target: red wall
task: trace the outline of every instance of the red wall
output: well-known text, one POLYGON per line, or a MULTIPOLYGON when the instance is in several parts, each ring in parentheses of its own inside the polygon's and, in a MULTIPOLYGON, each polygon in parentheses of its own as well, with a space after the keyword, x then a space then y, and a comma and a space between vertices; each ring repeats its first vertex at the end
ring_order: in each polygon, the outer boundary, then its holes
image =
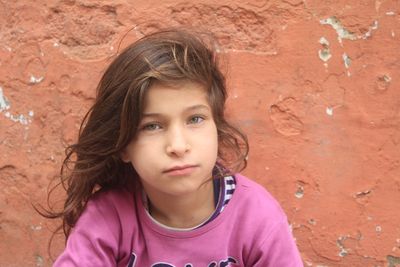
MULTIPOLYGON (((220 39, 224 70, 227 74, 230 93, 228 113, 248 134, 251 146, 249 165, 244 173, 265 186, 280 202, 287 213, 306 266, 400 266, 400 6, 397 0, 365 1, 267 0, 233 1, 164 1, 101 1, 95 0, 25 1, 0 1, 0 266, 51 266, 46 246, 55 224, 42 218, 33 210, 31 203, 45 203, 49 181, 57 175, 63 156, 63 147, 74 140, 82 117, 93 100, 96 84, 110 57, 115 54, 123 36, 132 29, 121 43, 121 47, 152 30, 167 26, 191 25, 212 31, 220 39)), ((51 252, 56 256, 63 245, 62 238, 57 238, 51 252)))

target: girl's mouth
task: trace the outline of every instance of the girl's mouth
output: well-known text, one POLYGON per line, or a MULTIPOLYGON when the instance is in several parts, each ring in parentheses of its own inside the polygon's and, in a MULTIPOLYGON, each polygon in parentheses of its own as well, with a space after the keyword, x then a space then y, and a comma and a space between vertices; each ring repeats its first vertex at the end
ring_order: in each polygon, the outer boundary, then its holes
POLYGON ((194 165, 181 165, 179 166, 175 166, 168 169, 162 172, 172 176, 182 176, 191 174, 195 169, 198 166, 194 165))

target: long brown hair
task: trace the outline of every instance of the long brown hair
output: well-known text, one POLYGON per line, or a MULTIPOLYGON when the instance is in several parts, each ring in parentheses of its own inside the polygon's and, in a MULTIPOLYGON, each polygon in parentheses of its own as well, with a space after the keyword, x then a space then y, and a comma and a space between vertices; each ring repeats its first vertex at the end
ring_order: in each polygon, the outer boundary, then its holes
POLYGON ((87 202, 97 188, 106 189, 126 185, 137 179, 137 175, 131 164, 124 163, 120 158, 120 154, 136 134, 138 125, 141 120, 145 93, 153 83, 157 81, 171 83, 178 80, 187 80, 200 83, 207 89, 209 102, 217 128, 219 145, 218 150, 218 165, 223 166, 222 170, 238 171, 245 168, 248 149, 248 143, 245 135, 226 121, 224 114, 225 103, 227 96, 225 79, 218 67, 216 54, 211 42, 206 42, 199 34, 195 35, 184 30, 171 29, 158 32, 145 36, 124 49, 113 61, 106 70, 98 84, 95 102, 85 116, 80 128, 78 141, 66 148, 66 155, 61 168, 61 183, 66 190, 67 195, 63 208, 60 212, 51 211, 44 215, 49 218, 62 218, 63 222, 62 226, 64 233, 67 238, 85 207, 87 202))

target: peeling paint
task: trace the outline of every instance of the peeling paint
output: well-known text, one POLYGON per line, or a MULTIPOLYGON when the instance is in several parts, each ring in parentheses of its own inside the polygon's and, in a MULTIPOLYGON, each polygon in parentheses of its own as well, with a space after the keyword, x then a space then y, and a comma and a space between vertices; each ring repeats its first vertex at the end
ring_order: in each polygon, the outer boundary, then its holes
POLYGON ((329 47, 329 43, 326 38, 322 37, 321 37, 319 41, 319 43, 324 47, 318 51, 319 57, 322 61, 326 62, 330 59, 332 55, 331 55, 329 47))
POLYGON ((2 111, 10 109, 10 104, 6 97, 4 96, 2 87, 0 87, 0 112, 2 112, 2 111))
POLYGON ((371 193, 371 190, 368 190, 364 191, 360 191, 356 193, 355 197, 362 197, 367 195, 371 193))
POLYGON ((339 254, 337 254, 341 257, 344 257, 348 255, 348 250, 345 248, 343 243, 347 238, 346 236, 343 236, 339 237, 336 243, 340 250, 339 254))
POLYGON ((342 55, 342 57, 344 61, 345 67, 348 68, 349 68, 349 67, 351 64, 351 60, 349 56, 345 53, 342 55))
POLYGON ((36 225, 31 225, 31 229, 34 231, 38 231, 42 230, 42 226, 40 225, 38 225, 34 226, 36 225))
POLYGON ((315 220, 311 218, 311 219, 308 220, 308 223, 315 226, 317 224, 315 220))
POLYGON ((355 34, 350 32, 342 26, 341 22, 334 16, 329 18, 320 20, 320 23, 323 25, 331 25, 336 31, 338 35, 339 42, 342 43, 342 39, 356 40, 357 38, 355 34))
POLYGON ((326 110, 326 114, 330 116, 334 115, 333 114, 333 108, 331 107, 327 107, 326 110))
POLYGON ((382 92, 387 90, 390 86, 392 78, 387 74, 383 74, 385 75, 378 76, 376 82, 376 88, 377 90, 382 92))
POLYGON ((29 111, 28 115, 29 119, 28 117, 22 114, 13 114, 9 111, 8 111, 11 107, 11 105, 7 98, 4 95, 2 87, 0 87, 0 112, 7 111, 5 112, 4 112, 4 116, 14 122, 17 122, 22 124, 23 125, 27 125, 33 121, 29 118, 32 118, 34 115, 34 111, 29 111))
POLYGON ((395 267, 399 265, 400 263, 400 257, 396 257, 391 255, 387 255, 388 267, 395 267))
POLYGON ((297 191, 295 193, 295 197, 299 199, 303 198, 304 194, 304 190, 303 186, 299 185, 298 186, 297 191))
POLYGON ((344 27, 341 23, 337 17, 333 16, 328 18, 320 20, 320 24, 325 25, 331 25, 336 31, 338 35, 338 40, 341 45, 342 43, 342 39, 355 40, 361 39, 365 39, 369 38, 374 30, 378 29, 378 22, 376 19, 371 25, 366 33, 362 35, 355 35, 357 34, 351 32, 344 28, 344 27))
POLYGON ((18 122, 24 125, 26 125, 32 122, 31 121, 31 120, 27 118, 25 118, 27 117, 21 114, 15 115, 14 115, 9 112, 7 112, 6 111, 5 116, 14 122, 18 122))
MULTIPOLYGON (((344 62, 345 68, 348 69, 349 69, 349 68, 351 64, 351 58, 345 53, 343 53, 342 57, 344 62)), ((351 74, 349 70, 347 70, 347 76, 351 76, 351 74)))
POLYGON ((358 37, 360 39, 366 39, 372 35, 372 31, 375 30, 379 29, 378 28, 378 21, 375 20, 373 24, 371 25, 373 26, 370 26, 368 31, 365 34, 358 37))
POLYGON ((42 80, 43 82, 44 77, 40 76, 42 77, 36 77, 32 75, 31 74, 29 82, 32 84, 36 84, 41 82, 42 80))
POLYGON ((39 267, 44 266, 44 262, 43 257, 39 256, 41 255, 36 255, 36 267, 39 267))
POLYGON ((3 45, 3 46, 8 52, 12 52, 12 48, 6 45, 3 45))

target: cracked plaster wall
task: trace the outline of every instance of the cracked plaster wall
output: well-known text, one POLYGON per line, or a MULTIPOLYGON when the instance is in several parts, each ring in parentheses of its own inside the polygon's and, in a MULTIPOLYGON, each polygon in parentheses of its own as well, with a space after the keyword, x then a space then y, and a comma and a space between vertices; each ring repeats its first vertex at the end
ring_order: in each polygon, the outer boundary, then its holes
MULTIPOLYGON (((164 26, 189 25, 211 30, 219 40, 230 92, 228 112, 249 136, 251 148, 246 174, 264 185, 281 203, 287 214, 306 266, 400 266, 400 14, 399 1, 354 1, 276 0, 224 1, 202 0, 193 2, 176 0, 158 1, 95 1, 83 0, 45 1, 0 1, 0 261, 0 266, 51 266, 46 244, 55 225, 35 213, 30 203, 45 203, 48 183, 58 172, 63 155, 63 147, 75 139, 80 121, 93 100, 96 83, 112 55, 117 51, 123 36, 122 47, 146 33, 164 26)), ((57 236, 51 252, 57 256, 64 242, 57 236)))

